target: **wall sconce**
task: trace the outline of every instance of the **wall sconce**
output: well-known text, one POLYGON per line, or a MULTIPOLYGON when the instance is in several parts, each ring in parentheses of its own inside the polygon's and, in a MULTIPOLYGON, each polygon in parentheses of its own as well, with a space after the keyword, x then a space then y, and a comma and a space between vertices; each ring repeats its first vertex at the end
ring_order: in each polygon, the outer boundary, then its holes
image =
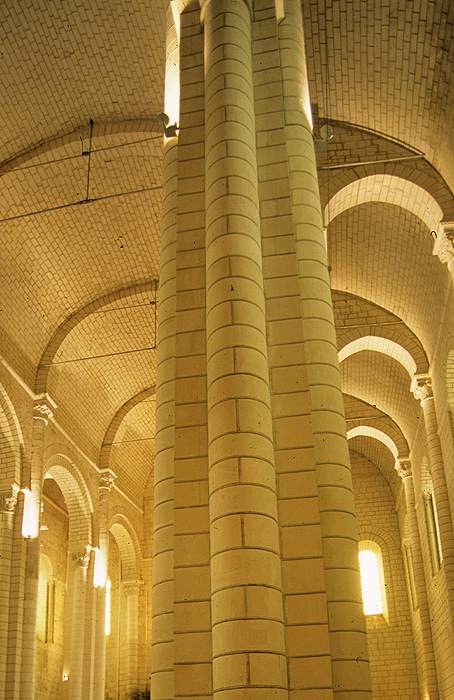
POLYGON ((107 563, 105 553, 96 547, 91 549, 95 554, 95 559, 93 580, 93 584, 95 588, 101 588, 105 587, 107 578, 107 563))
POLYGON ((22 534, 24 538, 29 539, 38 537, 39 531, 39 526, 40 502, 35 498, 30 490, 26 488, 22 489, 24 495, 24 506, 22 528, 22 534))

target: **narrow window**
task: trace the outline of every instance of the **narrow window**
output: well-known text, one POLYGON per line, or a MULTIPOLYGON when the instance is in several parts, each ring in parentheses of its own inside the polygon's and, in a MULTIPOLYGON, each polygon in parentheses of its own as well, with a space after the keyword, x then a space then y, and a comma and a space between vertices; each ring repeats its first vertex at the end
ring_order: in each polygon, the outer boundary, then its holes
POLYGON ((110 635, 111 629, 111 581, 108 579, 106 582, 106 598, 105 621, 105 634, 106 636, 110 635))
POLYGON ((434 577, 438 573, 443 559, 442 554, 438 521, 434 497, 432 492, 426 491, 423 495, 425 508, 427 528, 433 573, 434 577))
POLYGON ((368 550, 364 550, 359 554, 360 564, 361 581, 364 611, 366 615, 382 614, 383 610, 381 598, 380 581, 377 556, 372 552, 368 550))
POLYGON ((54 643, 54 628, 55 606, 55 580, 47 581, 46 604, 45 633, 45 643, 54 643))
POLYGON ((414 570, 412 550, 409 542, 405 542, 403 546, 404 560, 405 569, 410 593, 412 608, 414 610, 418 609, 418 604, 416 588, 416 583, 414 570))
POLYGON ((380 547, 374 541, 362 541, 359 545, 359 560, 362 592, 364 611, 365 615, 376 615, 383 614, 387 620, 387 605, 384 578, 382 558, 380 547))

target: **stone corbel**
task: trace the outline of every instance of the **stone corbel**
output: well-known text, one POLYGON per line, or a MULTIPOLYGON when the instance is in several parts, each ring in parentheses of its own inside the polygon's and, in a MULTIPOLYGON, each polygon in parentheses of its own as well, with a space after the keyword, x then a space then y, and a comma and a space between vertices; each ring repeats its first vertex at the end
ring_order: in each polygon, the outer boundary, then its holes
POLYGON ((57 407, 56 403, 54 402, 48 394, 44 393, 34 397, 34 405, 33 418, 37 420, 43 420, 47 424, 52 417, 54 412, 57 407))
POLYGON ((85 551, 81 552, 77 552, 72 554, 72 560, 74 564, 75 568, 88 568, 90 561, 90 553, 88 547, 85 551))
POLYGON ((6 490, 0 492, 0 512, 7 513, 13 513, 15 509, 18 499, 19 487, 14 484, 6 490))
POLYGON ((432 381, 430 375, 415 375, 411 386, 411 390, 415 398, 422 403, 426 399, 433 397, 432 381))
POLYGON ((448 268, 451 273, 454 272, 454 222, 442 221, 437 233, 433 250, 433 254, 438 256, 440 260, 443 264, 447 264, 448 268))
POLYGON ((102 471, 99 475, 99 490, 110 492, 114 484, 116 477, 117 479, 116 475, 111 470, 107 469, 102 471))
POLYGON ((411 461, 408 459, 397 459, 396 462, 395 467, 398 474, 403 481, 404 479, 412 476, 412 472, 411 461))

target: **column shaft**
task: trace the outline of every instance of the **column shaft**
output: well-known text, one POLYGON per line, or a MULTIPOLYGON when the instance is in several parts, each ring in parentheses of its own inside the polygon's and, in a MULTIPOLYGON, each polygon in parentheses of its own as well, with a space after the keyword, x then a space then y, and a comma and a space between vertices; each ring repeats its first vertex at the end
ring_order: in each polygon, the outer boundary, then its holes
POLYGON ((27 521, 24 525, 28 537, 26 547, 25 588, 21 667, 21 700, 33 700, 35 693, 36 633, 40 547, 40 519, 43 475, 43 460, 46 428, 48 419, 52 414, 49 404, 44 397, 35 402, 32 439, 32 448, 30 466, 30 498, 25 502, 24 517, 27 521))
POLYGON ((422 689, 426 690, 431 700, 437 700, 439 696, 431 627, 430 622, 430 616, 425 581, 420 538, 415 505, 415 499, 413 479, 411 475, 403 476, 403 481, 405 492, 406 507, 412 554, 416 594, 423 645, 423 664, 424 668, 420 670, 418 665, 420 672, 420 685, 422 689))
POLYGON ((432 479, 439 529, 445 576, 450 608, 451 623, 454 623, 454 535, 452 527, 452 519, 440 441, 434 399, 433 394, 420 400, 423 409, 432 479))
POLYGON ((279 27, 285 127, 293 218, 295 231, 306 360, 314 441, 326 583, 334 690, 336 698, 370 698, 371 684, 359 573, 356 524, 342 394, 338 364, 337 349, 325 247, 312 132, 300 0, 286 0, 284 4, 284 18, 279 27), (349 620, 348 630, 344 620, 349 620))
POLYGON ((205 262, 205 247, 204 114, 203 36, 200 24, 200 10, 193 3, 180 16, 180 126, 178 155, 176 317, 175 430, 175 464, 174 479, 175 495, 174 566, 175 697, 207 698, 212 693, 212 659, 210 597, 210 529, 208 509, 208 457, 207 434, 205 262))
POLYGON ((95 564, 95 599, 94 603, 95 611, 94 646, 93 689, 93 700, 104 700, 105 690, 106 639, 105 630, 106 606, 106 588, 108 561, 109 537, 109 495, 115 476, 110 472, 101 472, 100 478, 98 502, 98 551, 95 555, 100 558, 95 564))
POLYGON ((7 656, 9 629, 9 608, 11 581, 11 572, 13 545, 14 510, 17 502, 18 487, 14 487, 0 495, 0 695, 6 696, 6 678, 7 656))
POLYGON ((171 700, 174 696, 174 679, 173 675, 174 653, 174 539, 174 435, 175 413, 175 331, 176 297, 176 203, 178 152, 177 138, 172 138, 166 142, 164 153, 163 176, 162 230, 161 247, 157 344, 156 417, 154 476, 153 566, 152 571, 153 604, 152 609, 152 649, 151 694, 154 700, 171 700))
POLYGON ((206 201, 207 372, 208 384, 208 431, 209 435, 213 668, 213 698, 288 698, 282 606, 281 578, 266 336, 256 165, 254 109, 252 82, 250 9, 246 3, 232 0, 215 0, 203 6, 205 31, 206 201))
POLYGON ((139 587, 139 583, 127 584, 126 585, 126 623, 127 645, 127 656, 128 660, 127 667, 127 693, 130 694, 138 690, 138 653, 139 649, 138 626, 139 620, 138 615, 139 587))
POLYGON ((74 566, 72 570, 73 582, 73 594, 71 616, 71 642, 69 672, 69 688, 68 695, 71 700, 83 700, 84 644, 85 637, 87 568, 89 563, 89 556, 85 554, 80 556, 76 554, 73 558, 74 566))

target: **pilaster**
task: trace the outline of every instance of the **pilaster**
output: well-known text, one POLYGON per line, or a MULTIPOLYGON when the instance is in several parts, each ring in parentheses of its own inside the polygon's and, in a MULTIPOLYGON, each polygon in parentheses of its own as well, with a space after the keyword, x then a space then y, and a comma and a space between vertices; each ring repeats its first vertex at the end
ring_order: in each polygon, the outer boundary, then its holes
POLYGON ((93 681, 93 700, 104 700, 105 688, 105 663, 106 649, 105 628, 106 606, 106 589, 108 558, 109 530, 109 498, 116 476, 111 470, 103 470, 99 476, 98 499, 98 546, 95 552, 94 584, 95 592, 95 613, 93 681))
POLYGON ((54 412, 56 405, 46 393, 35 397, 34 406, 29 490, 25 494, 22 534, 27 539, 26 546, 25 592, 24 607, 23 636, 21 664, 21 699, 26 700, 33 700, 35 695, 36 620, 37 612, 40 548, 39 542, 42 487, 44 475, 43 471, 44 467, 43 460, 46 432, 46 427, 54 412))
POLYGON ((420 628, 414 632, 421 634, 422 644, 416 646, 418 676, 421 691, 434 700, 439 699, 439 694, 431 625, 431 617, 428 602, 421 547, 420 531, 415 504, 415 496, 411 461, 407 459, 401 459, 396 462, 395 467, 404 485, 406 509, 410 539, 410 556, 412 557, 416 598, 413 602, 414 608, 413 619, 416 615, 420 628))
POLYGON ((415 375, 411 390, 416 399, 420 401, 424 417, 430 471, 432 479, 439 529, 444 570, 449 601, 451 635, 454 629, 454 535, 452 527, 452 519, 440 440, 432 384, 431 375, 415 375))

